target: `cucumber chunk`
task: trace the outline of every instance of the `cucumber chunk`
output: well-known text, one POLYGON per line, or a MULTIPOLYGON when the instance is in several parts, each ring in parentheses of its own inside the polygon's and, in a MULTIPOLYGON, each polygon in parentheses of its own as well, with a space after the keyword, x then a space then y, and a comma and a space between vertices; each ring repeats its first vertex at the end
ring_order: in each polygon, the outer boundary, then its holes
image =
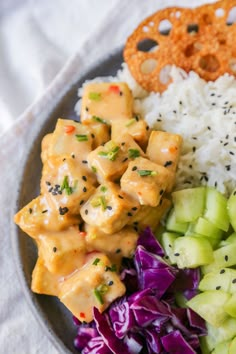
POLYGON ((220 268, 222 269, 208 273, 204 276, 200 282, 198 287, 200 291, 216 290, 220 289, 221 290, 229 293, 233 293, 236 292, 236 271, 235 269, 225 268, 220 268))
POLYGON ((236 230, 236 189, 235 189, 230 196, 227 203, 227 208, 230 221, 231 224, 235 232, 236 230))
POLYGON ((207 188, 206 189, 206 209, 204 215, 205 218, 212 223, 218 228, 224 231, 227 231, 229 227, 229 218, 227 210, 227 200, 220 192, 213 188, 209 187, 207 188))
POLYGON ((195 268, 199 266, 209 264, 214 260, 212 247, 208 241, 203 237, 187 236, 182 237, 178 237, 174 242, 174 255, 176 256, 177 266, 180 268, 195 268))
POLYGON ((214 349, 211 354, 229 354, 229 350, 231 342, 232 341, 226 341, 228 342, 223 342, 218 344, 214 349))
POLYGON ((178 191, 172 193, 172 198, 173 200, 176 219, 177 222, 192 222, 194 221, 203 214, 205 208, 205 204, 206 188, 204 187, 198 187, 196 188, 191 188, 178 191))
POLYGON ((229 347, 229 354, 235 354, 236 352, 236 338, 234 338, 230 344, 229 347))
POLYGON ((236 318, 236 294, 233 294, 230 299, 226 302, 224 306, 224 310, 232 317, 236 318))
POLYGON ((195 224, 193 224, 193 231, 198 234, 215 238, 221 238, 223 234, 223 231, 218 228, 212 223, 206 219, 202 217, 199 217, 199 218, 195 224))
POLYGON ((182 234, 183 235, 187 231, 188 227, 188 223, 184 222, 177 222, 176 219, 174 208, 172 208, 167 218, 166 223, 166 227, 167 231, 171 231, 182 234))
POLYGON ((194 311, 200 315, 203 319, 211 324, 216 327, 220 327, 223 323, 229 316, 224 309, 224 305, 229 299, 231 295, 223 291, 219 290, 215 290, 213 291, 206 291, 197 295, 187 302, 187 305, 194 311))
POLYGON ((169 232, 164 232, 161 236, 160 242, 164 249, 165 253, 167 256, 171 264, 176 264, 176 256, 174 256, 174 242, 179 236, 178 234, 169 232))
POLYGON ((197 234, 192 232, 191 234, 190 232, 187 234, 186 235, 195 237, 199 237, 208 241, 212 247, 214 249, 218 248, 218 247, 220 240, 219 238, 216 238, 208 236, 197 234))
POLYGON ((218 249, 213 252, 214 261, 210 264, 203 267, 202 268, 204 274, 215 270, 221 268, 230 267, 234 265, 236 265, 236 243, 234 243, 229 245, 222 247, 218 249))
POLYGON ((221 241, 220 245, 223 246, 229 245, 235 243, 236 243, 236 232, 235 232, 229 236, 224 240, 221 241))
POLYGON ((207 330, 208 334, 207 336, 201 338, 201 346, 203 341, 203 347, 209 349, 210 353, 219 343, 230 341, 235 337, 236 333, 236 319, 231 317, 228 317, 219 328, 214 327, 208 323, 206 323, 207 330))

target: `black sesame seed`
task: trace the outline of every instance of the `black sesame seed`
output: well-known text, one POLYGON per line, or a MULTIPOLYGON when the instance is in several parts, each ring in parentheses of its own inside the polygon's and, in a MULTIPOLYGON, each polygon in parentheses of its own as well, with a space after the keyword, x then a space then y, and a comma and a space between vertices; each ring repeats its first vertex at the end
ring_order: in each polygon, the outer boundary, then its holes
POLYGON ((133 171, 137 170, 137 166, 133 166, 132 171, 133 171))
POLYGON ((197 140, 197 137, 193 136, 192 138, 193 140, 197 140))
POLYGON ((229 139, 229 135, 227 134, 225 138, 225 139, 229 139))
POLYGON ((220 272, 220 274, 226 273, 225 272, 225 270, 223 268, 220 272))
POLYGON ((108 286, 111 286, 115 283, 113 281, 109 281, 108 284, 108 286))
POLYGON ((164 165, 164 167, 168 167, 168 166, 172 165, 173 162, 171 161, 166 161, 164 165))
POLYGON ((218 184, 216 180, 214 184, 215 188, 216 188, 218 184))
POLYGON ((228 142, 227 142, 223 144, 223 146, 227 146, 228 144, 228 142))
POLYGON ((190 163, 189 168, 193 169, 192 168, 192 165, 190 163))
POLYGON ((125 157, 122 161, 122 163, 126 162, 128 159, 128 157, 125 157))
POLYGON ((48 191, 50 194, 53 190, 53 187, 50 187, 48 191))
POLYGON ((81 206, 84 202, 84 200, 81 200, 80 203, 81 206))
POLYGON ((214 106, 217 104, 215 103, 210 104, 213 106, 214 106))
POLYGON ((167 255, 166 254, 165 259, 169 259, 169 256, 167 255))
POLYGON ((206 128, 209 130, 211 130, 211 127, 209 126, 206 128))
POLYGON ((63 160, 63 162, 66 161, 66 158, 63 158, 62 162, 63 160))
POLYGON ((233 193, 234 197, 236 194, 236 189, 233 193))
POLYGON ((162 120, 160 119, 156 119, 157 122, 162 122, 162 120))
POLYGON ((74 160, 75 156, 73 153, 71 156, 74 160))
POLYGON ((64 215, 70 210, 66 207, 59 207, 59 213, 60 215, 64 215))
POLYGON ((83 192, 87 192, 87 188, 85 187, 83 187, 83 192))
POLYGON ((82 179, 85 181, 87 181, 87 177, 86 176, 82 176, 82 179))
POLYGON ((150 129, 149 126, 146 126, 146 130, 148 131, 150 129))
POLYGON ((62 195, 62 191, 61 190, 57 192, 59 193, 57 194, 62 195))
POLYGON ((87 106, 85 109, 88 113, 89 109, 87 106))
POLYGON ((172 248, 172 245, 171 244, 167 245, 170 247, 168 248, 172 248))
POLYGON ((174 256, 180 256, 180 253, 174 253, 174 256))
POLYGON ((178 112, 176 110, 172 110, 174 111, 172 112, 176 114, 178 112))
POLYGON ((46 209, 41 212, 43 213, 47 213, 49 211, 46 209))
POLYGON ((132 216, 132 213, 130 212, 127 213, 128 216, 132 216))
POLYGON ((233 151, 229 151, 230 156, 231 155, 234 155, 234 152, 233 151))
POLYGON ((136 221, 132 223, 135 225, 138 225, 138 221, 136 221))
POLYGON ((224 255, 226 256, 224 258, 227 263, 228 260, 228 255, 224 255))
POLYGON ((211 96, 215 96, 215 93, 211 93, 211 96))
POLYGON ((55 247, 53 247, 53 251, 54 253, 57 252, 57 248, 55 247))
POLYGON ((33 211, 32 208, 29 208, 29 212, 31 215, 33 211))
POLYGON ((138 232, 138 228, 135 226, 133 227, 136 232, 138 232))
POLYGON ((121 199, 124 199, 124 197, 120 195, 117 196, 121 199))
POLYGON ((225 167, 227 171, 230 171, 231 167, 231 165, 226 165, 225 167))
POLYGON ((108 206, 106 207, 108 210, 112 210, 112 206, 108 206))
POLYGON ((95 136, 92 132, 91 134, 91 137, 94 138, 95 138, 95 136))
POLYGON ((46 181, 46 185, 50 186, 52 184, 48 181, 46 181))
POLYGON ((89 162, 86 160, 82 160, 83 165, 84 164, 87 164, 89 162))
POLYGON ((117 254, 121 252, 121 249, 119 248, 114 252, 117 254))
POLYGON ((236 279, 233 279, 232 282, 234 285, 236 283, 236 279))
POLYGON ((216 286, 216 290, 220 290, 221 288, 221 286, 216 286))
POLYGON ((161 196, 164 192, 164 190, 162 188, 159 193, 161 196))
POLYGON ((120 90, 119 95, 122 96, 123 94, 122 90, 121 92, 120 90))
POLYGON ((137 210, 137 207, 133 207, 132 210, 135 211, 137 210))
POLYGON ((86 208, 85 213, 85 215, 88 215, 88 210, 86 208))
POLYGON ((194 146, 193 145, 192 151, 195 152, 196 151, 196 147, 194 146))
POLYGON ((182 101, 179 101, 179 104, 182 105, 182 101))
POLYGON ((125 142, 123 142, 122 141, 121 146, 124 146, 125 144, 125 142))

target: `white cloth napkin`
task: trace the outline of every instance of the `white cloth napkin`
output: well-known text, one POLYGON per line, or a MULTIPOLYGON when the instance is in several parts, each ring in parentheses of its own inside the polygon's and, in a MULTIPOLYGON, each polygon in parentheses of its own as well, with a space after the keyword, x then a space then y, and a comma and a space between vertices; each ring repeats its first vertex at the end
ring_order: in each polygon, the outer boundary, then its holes
MULTIPOLYGON (((1 271, 0 284, 0 353, 13 353, 22 354, 47 353, 54 354, 59 352, 48 339, 45 333, 33 316, 25 300, 16 272, 10 240, 10 227, 12 223, 13 212, 11 207, 16 198, 19 187, 19 175, 30 147, 35 137, 35 128, 38 121, 45 121, 50 111, 77 78, 101 58, 125 43, 127 37, 141 20, 153 12, 163 7, 176 5, 183 6, 190 6, 189 0, 176 1, 166 0, 153 1, 133 0, 126 1, 112 0, 95 1, 97 0, 78 1, 74 0, 42 1, 38 2, 32 0, 12 13, 9 8, 4 9, 4 17, 0 25, 0 35, 3 40, 1 44, 0 71, 1 75, 0 86, 0 131, 8 127, 5 133, 1 135, 0 144, 0 171, 1 176, 0 191, 0 267, 1 271), (16 119, 17 115, 28 106, 25 112, 16 119)), ((201 0, 191 0, 191 7, 207 2, 201 0)))

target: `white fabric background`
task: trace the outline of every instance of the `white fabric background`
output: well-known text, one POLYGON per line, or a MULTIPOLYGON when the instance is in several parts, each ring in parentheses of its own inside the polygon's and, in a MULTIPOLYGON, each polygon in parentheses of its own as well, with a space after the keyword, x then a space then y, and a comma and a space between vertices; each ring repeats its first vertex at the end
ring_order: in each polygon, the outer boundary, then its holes
POLYGON ((59 352, 49 340, 34 318, 24 298, 16 272, 10 241, 10 227, 12 223, 12 202, 15 197, 19 181, 19 172, 28 150, 33 141, 36 127, 39 121, 43 121, 47 118, 47 114, 53 106, 77 77, 100 58, 124 43, 127 36, 144 17, 163 7, 176 5, 183 6, 195 6, 207 2, 202 0, 122 0, 38 0, 0 0, 0 175, 1 179, 0 188, 0 273, 0 353, 9 354, 15 353, 20 354, 55 354, 59 352))

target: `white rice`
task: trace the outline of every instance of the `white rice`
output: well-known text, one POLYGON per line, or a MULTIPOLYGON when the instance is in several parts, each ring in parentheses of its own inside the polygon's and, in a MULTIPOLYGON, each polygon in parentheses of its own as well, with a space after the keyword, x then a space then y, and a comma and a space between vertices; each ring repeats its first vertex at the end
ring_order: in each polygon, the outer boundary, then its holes
MULTIPOLYGON (((126 65, 122 63, 122 69, 118 72, 116 77, 108 77, 105 81, 125 81, 131 89, 135 98, 134 109, 136 113, 140 113, 147 122, 151 128, 180 134, 183 138, 183 148, 179 163, 177 174, 176 189, 188 188, 192 186, 207 185, 217 187, 218 190, 227 195, 236 187, 236 82, 235 78, 226 74, 214 82, 206 82, 200 78, 197 74, 192 72, 188 74, 180 69, 173 67, 170 74, 173 81, 168 88, 163 94, 151 93, 149 94, 138 85, 131 75, 126 65)), ((76 110, 79 115, 80 109, 79 102, 76 106, 76 110)), ((79 96, 83 94, 79 89, 79 96)))

